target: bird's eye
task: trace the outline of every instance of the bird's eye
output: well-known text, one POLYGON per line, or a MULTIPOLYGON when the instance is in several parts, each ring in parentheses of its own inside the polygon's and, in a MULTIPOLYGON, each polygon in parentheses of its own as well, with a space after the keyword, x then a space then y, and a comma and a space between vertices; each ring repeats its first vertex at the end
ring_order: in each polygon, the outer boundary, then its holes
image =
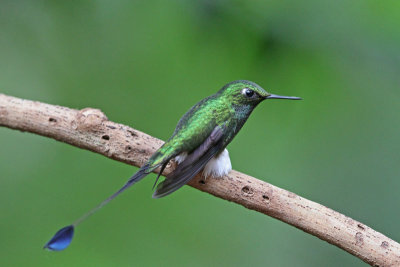
POLYGON ((250 98, 251 97, 254 95, 254 91, 248 88, 244 88, 242 91, 242 95, 243 94, 248 97, 250 98))

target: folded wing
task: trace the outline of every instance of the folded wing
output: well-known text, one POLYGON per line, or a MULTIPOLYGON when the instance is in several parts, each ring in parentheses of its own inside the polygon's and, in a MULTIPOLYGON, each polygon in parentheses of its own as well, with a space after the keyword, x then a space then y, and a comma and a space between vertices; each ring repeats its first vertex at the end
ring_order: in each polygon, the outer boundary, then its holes
POLYGON ((190 181, 195 175, 201 171, 211 158, 223 150, 223 138, 224 126, 216 126, 211 133, 202 144, 189 154, 182 163, 179 164, 175 170, 168 175, 165 180, 158 185, 156 190, 153 195, 153 198, 159 198, 163 197, 172 193, 190 181))

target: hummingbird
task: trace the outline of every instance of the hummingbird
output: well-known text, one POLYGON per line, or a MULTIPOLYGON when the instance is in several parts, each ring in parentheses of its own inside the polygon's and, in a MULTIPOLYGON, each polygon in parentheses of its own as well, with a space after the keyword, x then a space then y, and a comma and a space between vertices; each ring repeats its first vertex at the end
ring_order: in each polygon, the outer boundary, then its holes
POLYGON ((157 187, 152 198, 161 198, 174 192, 186 184, 201 171, 204 177, 222 177, 228 174, 232 169, 229 153, 226 148, 240 130, 256 106, 265 100, 276 99, 300 100, 302 98, 271 94, 255 83, 247 80, 238 80, 229 83, 224 86, 216 93, 200 101, 187 111, 179 121, 173 134, 121 188, 72 224, 61 229, 45 244, 44 248, 54 251, 60 251, 68 247, 72 240, 75 227, 127 189, 158 168, 161 168, 153 185, 157 187), (175 160, 179 165, 161 182, 157 183, 166 166, 171 160, 175 160))

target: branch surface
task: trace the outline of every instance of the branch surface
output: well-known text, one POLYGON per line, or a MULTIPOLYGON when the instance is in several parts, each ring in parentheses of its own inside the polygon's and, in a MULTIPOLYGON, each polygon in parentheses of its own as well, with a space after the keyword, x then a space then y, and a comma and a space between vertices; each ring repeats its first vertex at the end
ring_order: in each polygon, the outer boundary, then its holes
MULTIPOLYGON (((270 216, 289 224, 345 250, 372 266, 400 266, 400 244, 367 226, 327 207, 299 196, 293 193, 237 171, 231 171, 229 175, 219 179, 207 179, 205 182, 199 174, 188 185, 218 197, 270 216)), ((0 126, 33 133, 44 136, 101 154, 107 157, 139 167, 162 145, 162 141, 130 127, 109 121, 105 115, 98 109, 87 108, 80 110, 12 97, 0 93, 0 126)), ((173 163, 167 167, 163 174, 168 174, 174 167, 173 163)))

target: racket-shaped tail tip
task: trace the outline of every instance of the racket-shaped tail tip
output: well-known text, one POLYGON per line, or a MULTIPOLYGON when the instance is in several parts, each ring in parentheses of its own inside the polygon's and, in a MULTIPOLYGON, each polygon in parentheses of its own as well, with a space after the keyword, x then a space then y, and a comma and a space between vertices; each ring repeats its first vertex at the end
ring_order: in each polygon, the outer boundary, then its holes
POLYGON ((70 244, 72 240, 74 233, 74 227, 72 224, 61 229, 47 242, 43 248, 46 249, 53 251, 60 251, 66 249, 70 244))

